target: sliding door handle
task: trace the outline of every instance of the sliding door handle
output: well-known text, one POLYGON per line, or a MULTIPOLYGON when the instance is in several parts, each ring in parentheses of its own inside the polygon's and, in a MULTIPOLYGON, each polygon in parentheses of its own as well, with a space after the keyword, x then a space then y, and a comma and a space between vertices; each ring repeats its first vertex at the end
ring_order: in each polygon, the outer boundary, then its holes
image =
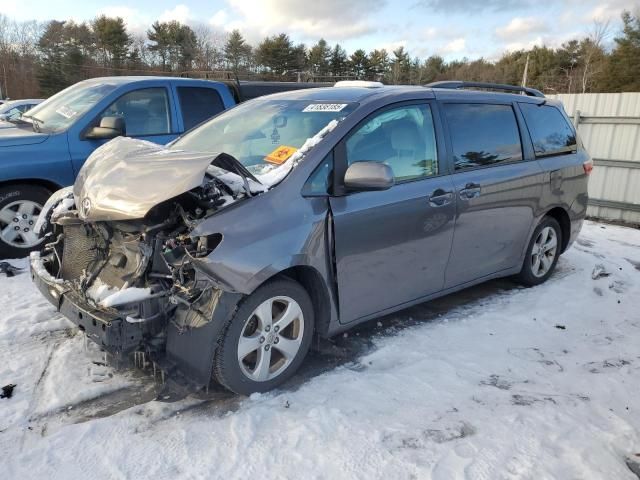
POLYGON ((440 207, 448 204, 452 201, 453 197, 453 191, 445 191, 441 189, 436 189, 429 197, 429 204, 434 207, 440 207))

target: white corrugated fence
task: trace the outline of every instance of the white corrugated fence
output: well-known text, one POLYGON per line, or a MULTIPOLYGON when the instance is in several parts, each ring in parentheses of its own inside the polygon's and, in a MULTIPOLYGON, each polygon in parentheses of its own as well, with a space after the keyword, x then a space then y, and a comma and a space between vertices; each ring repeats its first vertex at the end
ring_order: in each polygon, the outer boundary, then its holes
POLYGON ((566 112, 571 116, 586 147, 594 160, 595 168, 592 174, 589 187, 590 205, 587 214, 597 218, 640 224, 640 93, 600 93, 596 94, 570 94, 548 95, 563 102, 566 112))

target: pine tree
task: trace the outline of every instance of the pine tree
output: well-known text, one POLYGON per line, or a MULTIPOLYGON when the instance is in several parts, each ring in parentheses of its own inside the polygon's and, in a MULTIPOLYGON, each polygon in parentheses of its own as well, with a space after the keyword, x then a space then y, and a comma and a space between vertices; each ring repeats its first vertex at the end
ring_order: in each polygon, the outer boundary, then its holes
POLYGON ((308 57, 308 63, 312 73, 319 76, 326 76, 329 71, 329 66, 331 51, 327 43, 324 39, 320 39, 310 50, 308 57))
POLYGON ((104 66, 111 66, 117 68, 121 67, 125 60, 132 41, 126 30, 123 19, 119 17, 111 18, 103 15, 98 17, 91 22, 92 29, 95 39, 97 51, 100 52, 100 63, 104 66))
POLYGON ((338 44, 336 44, 331 53, 330 62, 330 68, 332 75, 338 77, 345 76, 347 72, 348 64, 348 59, 346 51, 338 44))
POLYGON ((236 29, 230 33, 224 46, 224 57, 226 61, 231 68, 233 72, 237 74, 240 67, 247 64, 252 52, 251 46, 247 44, 240 31, 236 29))
POLYGON ((369 60, 365 51, 361 49, 358 49, 351 55, 349 63, 350 63, 351 74, 357 78, 355 79, 364 79, 369 77, 370 73, 369 60))

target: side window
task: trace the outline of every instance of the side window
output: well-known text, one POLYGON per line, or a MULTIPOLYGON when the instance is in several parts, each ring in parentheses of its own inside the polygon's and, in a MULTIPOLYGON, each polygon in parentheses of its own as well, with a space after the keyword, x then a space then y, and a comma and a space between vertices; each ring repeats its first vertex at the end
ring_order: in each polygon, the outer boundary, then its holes
POLYGON ((444 109, 450 131, 455 165, 456 170, 522 160, 523 156, 520 137, 515 114, 512 107, 508 105, 476 104, 445 104, 444 109))
POLYGON ((302 190, 302 195, 314 196, 332 194, 333 166, 333 151, 327 155, 310 176, 302 190))
POLYGON ((575 131, 562 114, 556 107, 548 105, 540 105, 528 103, 521 103, 520 107, 524 117, 532 139, 536 156, 553 155, 551 154, 562 153, 575 150, 577 145, 575 131))
POLYGON ((432 113, 428 104, 400 107, 375 114, 352 134, 346 142, 346 153, 348 165, 358 161, 375 161, 385 163, 391 167, 397 181, 412 180, 438 174, 438 161, 432 113))
POLYGON ((221 98, 216 90, 209 88, 187 87, 177 87, 178 96, 181 107, 184 126, 185 131, 190 129, 224 110, 224 106, 221 98))
POLYGON ((166 134, 170 133, 170 111, 167 90, 163 87, 156 87, 137 90, 125 94, 115 101, 101 114, 100 118, 107 116, 115 116, 124 118, 127 136, 142 136, 166 134))

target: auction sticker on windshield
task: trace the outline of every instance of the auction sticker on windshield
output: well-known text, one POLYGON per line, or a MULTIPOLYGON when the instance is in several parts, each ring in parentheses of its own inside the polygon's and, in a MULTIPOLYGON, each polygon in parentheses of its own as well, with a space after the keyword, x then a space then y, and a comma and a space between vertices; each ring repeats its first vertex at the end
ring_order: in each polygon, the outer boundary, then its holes
POLYGON ((310 104, 303 109, 302 112, 339 112, 343 110, 348 104, 310 104))
POLYGON ((294 154, 297 150, 297 148, 289 146, 281 145, 273 151, 264 157, 264 160, 271 163, 278 164, 278 165, 283 163, 294 154))

